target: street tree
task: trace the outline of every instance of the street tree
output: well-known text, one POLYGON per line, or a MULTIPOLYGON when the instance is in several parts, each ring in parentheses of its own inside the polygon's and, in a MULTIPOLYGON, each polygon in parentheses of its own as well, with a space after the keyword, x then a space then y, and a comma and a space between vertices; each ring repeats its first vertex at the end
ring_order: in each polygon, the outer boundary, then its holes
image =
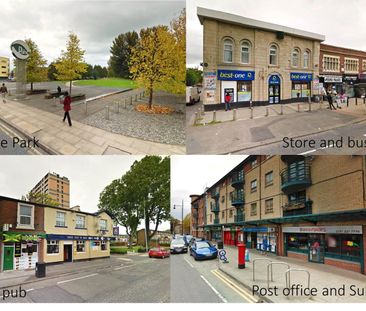
POLYGON ((56 76, 57 72, 55 65, 55 62, 51 62, 49 66, 48 67, 48 71, 47 75, 49 80, 54 81, 56 80, 56 76))
POLYGON ((187 68, 186 71, 186 85, 189 86, 193 86, 199 83, 202 83, 202 71, 196 68, 187 68))
POLYGON ((191 222, 191 215, 190 213, 186 215, 183 220, 183 232, 186 234, 190 234, 191 222))
POLYGON ((48 71, 46 66, 47 62, 43 57, 37 45, 34 41, 30 39, 26 39, 25 41, 29 47, 30 51, 29 56, 26 62, 26 70, 27 80, 31 85, 31 91, 33 91, 33 82, 42 82, 47 80, 47 75, 48 71))
POLYGON ((68 43, 67 41, 66 51, 62 50, 61 55, 58 59, 55 65, 57 71, 56 76, 57 79, 63 81, 69 81, 69 92, 71 96, 72 82, 73 80, 81 78, 81 74, 87 71, 87 66, 84 61, 84 57, 85 51, 80 48, 80 41, 76 34, 70 32, 68 43))
POLYGON ((129 247, 131 247, 131 243, 132 239, 136 234, 138 225, 140 221, 139 209, 136 203, 136 195, 127 187, 124 177, 115 180, 104 189, 100 195, 98 207, 100 210, 109 212, 113 217, 116 224, 123 226, 126 230, 126 234, 128 235, 129 247))
POLYGON ((137 45, 138 41, 138 33, 135 31, 131 31, 126 33, 118 35, 114 40, 110 49, 111 56, 109 62, 110 70, 115 77, 129 78, 130 74, 129 67, 129 63, 131 54, 131 50, 137 45))
POLYGON ((157 89, 164 89, 169 81, 171 81, 176 70, 177 65, 175 56, 171 56, 176 52, 176 41, 173 35, 167 26, 158 26, 150 28, 142 29, 140 32, 140 39, 138 44, 134 49, 133 47, 129 65, 132 79, 136 80, 139 86, 145 87, 149 94, 149 109, 152 109, 153 92, 157 89))
POLYGON ((22 200, 35 203, 39 203, 56 207, 60 205, 59 202, 56 201, 52 199, 52 198, 49 194, 45 193, 38 193, 30 191, 29 192, 21 197, 21 201, 22 200))

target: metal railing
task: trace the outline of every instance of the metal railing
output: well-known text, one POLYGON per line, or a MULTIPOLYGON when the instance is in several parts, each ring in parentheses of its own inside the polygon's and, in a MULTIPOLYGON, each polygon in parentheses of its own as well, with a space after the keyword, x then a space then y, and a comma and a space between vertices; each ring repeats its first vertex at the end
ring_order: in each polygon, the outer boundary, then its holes
POLYGON ((291 281, 290 277, 291 275, 291 271, 295 271, 304 272, 308 275, 308 287, 306 288, 310 288, 310 272, 304 269, 290 268, 285 272, 286 284, 286 288, 290 288, 291 286, 291 281))
POLYGON ((234 222, 243 222, 245 219, 244 214, 238 214, 240 215, 235 215, 234 218, 234 222))
POLYGON ((259 259, 254 259, 253 262, 253 281, 255 281, 255 265, 256 261, 269 261, 271 264, 272 262, 270 259, 266 258, 257 258, 259 259))
MULTIPOLYGON (((273 282, 273 270, 272 266, 275 265, 283 265, 287 266, 288 271, 290 269, 290 265, 284 262, 271 262, 271 263, 267 265, 267 288, 269 288, 269 283, 270 281, 273 282), (268 277, 271 275, 271 278, 268 277)), ((286 280, 286 285, 287 283, 287 278, 286 280)))
POLYGON ((243 204, 244 202, 244 196, 243 192, 234 192, 232 196, 231 201, 232 205, 234 205, 243 204))

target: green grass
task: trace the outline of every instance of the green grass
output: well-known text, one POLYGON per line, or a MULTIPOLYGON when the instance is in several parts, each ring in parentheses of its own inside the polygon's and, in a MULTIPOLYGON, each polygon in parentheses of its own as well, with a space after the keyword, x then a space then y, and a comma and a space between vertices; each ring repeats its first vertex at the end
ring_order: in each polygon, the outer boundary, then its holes
POLYGON ((115 247, 111 247, 111 254, 127 254, 127 249, 115 247))
POLYGON ((112 243, 111 248, 111 253, 113 249, 114 250, 119 251, 125 251, 136 252, 140 249, 142 249, 145 247, 139 246, 134 246, 131 248, 130 249, 126 246, 114 246, 112 243))
POLYGON ((83 86, 94 86, 122 88, 136 88, 137 86, 135 82, 135 81, 127 79, 117 78, 103 78, 105 79, 93 80, 82 80, 74 81, 74 85, 83 86))

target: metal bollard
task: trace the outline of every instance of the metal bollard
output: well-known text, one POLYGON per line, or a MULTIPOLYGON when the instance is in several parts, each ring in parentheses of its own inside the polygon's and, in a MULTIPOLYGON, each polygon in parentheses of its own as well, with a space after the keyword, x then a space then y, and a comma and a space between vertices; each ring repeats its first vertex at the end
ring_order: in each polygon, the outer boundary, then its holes
POLYGON ((198 111, 198 116, 201 117, 201 108, 199 108, 198 111))
POLYGON ((280 115, 283 115, 283 104, 280 104, 280 115))
POLYGON ((253 107, 250 107, 251 112, 250 119, 253 119, 253 107))
POLYGON ((349 97, 347 95, 347 107, 349 107, 349 97))
POLYGON ((85 113, 87 116, 88 113, 87 102, 85 98, 84 102, 85 108, 85 113))
POLYGON ((358 99, 359 98, 355 97, 356 101, 356 105, 358 105, 358 99))
POLYGON ((237 118, 237 109, 234 109, 233 112, 233 120, 234 122, 237 118))
POLYGON ((300 112, 300 104, 297 104, 297 112, 300 112))
POLYGON ((106 106, 106 119, 109 120, 109 106, 106 106))
POLYGON ((366 96, 364 96, 363 99, 363 104, 366 104, 366 96))
POLYGON ((197 125, 198 119, 198 114, 199 113, 195 112, 194 125, 197 125))
POLYGON ((131 95, 130 100, 130 105, 132 105, 133 101, 133 97, 131 95))
POLYGON ((309 102, 309 112, 311 112, 311 102, 309 102))
POLYGON ((202 104, 202 110, 201 108, 202 114, 200 115, 204 116, 205 114, 204 106, 202 104))
POLYGON ((211 121, 216 122, 216 111, 213 111, 213 120, 211 121))
POLYGON ((119 114, 120 110, 120 101, 118 101, 117 104, 117 114, 119 114))
POLYGON ((268 117, 269 115, 269 110, 267 106, 266 108, 266 112, 265 117, 268 117))

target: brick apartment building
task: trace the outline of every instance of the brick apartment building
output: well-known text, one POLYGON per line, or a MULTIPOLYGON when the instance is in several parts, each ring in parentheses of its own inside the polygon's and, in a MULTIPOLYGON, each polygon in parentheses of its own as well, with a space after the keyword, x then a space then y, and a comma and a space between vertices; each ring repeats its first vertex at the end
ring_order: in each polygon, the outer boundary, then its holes
POLYGON ((320 66, 319 75, 326 89, 330 87, 335 86, 338 93, 343 93, 350 97, 358 96, 359 97, 365 94, 366 86, 366 52, 357 50, 340 47, 325 44, 321 43, 320 46, 320 66))
POLYGON ((263 250, 263 239, 268 241, 268 250, 280 256, 296 257, 308 261, 337 266, 365 274, 366 258, 364 254, 366 230, 366 202, 365 198, 366 184, 366 156, 253 156, 248 157, 199 196, 192 196, 192 212, 204 213, 204 222, 194 222, 192 229, 193 236, 202 231, 203 238, 214 240, 223 240, 225 245, 235 245, 242 240, 250 249, 263 250))

